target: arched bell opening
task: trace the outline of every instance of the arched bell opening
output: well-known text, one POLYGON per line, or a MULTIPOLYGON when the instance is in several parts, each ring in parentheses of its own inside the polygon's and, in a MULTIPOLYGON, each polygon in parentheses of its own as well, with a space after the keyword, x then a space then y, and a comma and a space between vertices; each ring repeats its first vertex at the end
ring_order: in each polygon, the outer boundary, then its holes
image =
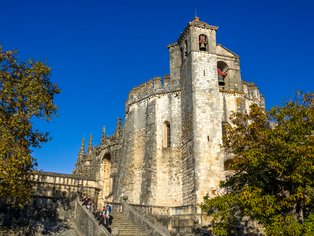
POLYGON ((222 61, 218 61, 217 64, 217 68, 218 82, 219 86, 224 86, 225 84, 225 78, 226 78, 228 74, 227 72, 229 68, 227 64, 226 63, 222 61))
POLYGON ((207 51, 208 39, 206 35, 205 34, 201 34, 200 36, 199 34, 199 50, 202 51, 207 51))

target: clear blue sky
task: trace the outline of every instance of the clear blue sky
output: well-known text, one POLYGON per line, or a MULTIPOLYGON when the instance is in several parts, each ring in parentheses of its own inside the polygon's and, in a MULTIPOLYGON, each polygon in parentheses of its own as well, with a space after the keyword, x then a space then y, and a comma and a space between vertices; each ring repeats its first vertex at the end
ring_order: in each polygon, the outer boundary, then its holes
POLYGON ((57 117, 50 122, 35 122, 36 127, 49 132, 52 140, 33 152, 39 163, 38 170, 71 173, 77 157, 82 137, 88 138, 93 133, 93 144, 99 144, 102 126, 106 126, 109 134, 114 132, 117 117, 124 117, 124 104, 130 89, 156 76, 162 76, 169 73, 169 58, 166 46, 176 40, 188 22, 194 19, 195 8, 200 19, 218 27, 217 42, 240 55, 242 78, 251 82, 255 82, 265 97, 267 108, 281 104, 286 99, 292 96, 295 90, 314 91, 314 72, 313 68, 314 54, 314 0, 263 0, 211 1, 207 0, 155 1, 53 0, 30 0, 26 1, 8 0, 0 0, 0 42, 5 50, 18 49, 21 60, 32 58, 45 61, 52 69, 52 81, 58 84, 62 91, 55 101, 59 108, 57 117))

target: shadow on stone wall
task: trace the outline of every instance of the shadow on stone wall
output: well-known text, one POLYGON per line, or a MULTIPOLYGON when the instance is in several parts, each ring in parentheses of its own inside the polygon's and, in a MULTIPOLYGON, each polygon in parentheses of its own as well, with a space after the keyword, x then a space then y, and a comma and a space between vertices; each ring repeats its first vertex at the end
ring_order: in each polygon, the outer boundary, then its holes
POLYGON ((61 233, 71 227, 69 222, 73 216, 74 208, 74 202, 75 196, 71 197, 33 197, 30 203, 23 208, 13 208, 3 202, 5 201, 0 201, 0 235, 7 235, 2 233, 16 231, 15 235, 35 235, 33 234, 49 235, 57 233, 61 233))

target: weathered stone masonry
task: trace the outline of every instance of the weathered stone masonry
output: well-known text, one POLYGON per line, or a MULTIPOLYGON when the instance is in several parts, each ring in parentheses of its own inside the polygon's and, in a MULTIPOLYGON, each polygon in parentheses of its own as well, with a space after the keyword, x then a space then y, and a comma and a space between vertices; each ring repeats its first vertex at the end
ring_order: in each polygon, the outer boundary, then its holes
POLYGON ((216 43, 216 35, 218 28, 201 21, 197 17, 188 24, 176 42, 168 46, 170 58, 170 75, 163 78, 157 77, 131 90, 126 101, 124 124, 119 119, 115 133, 111 136, 107 136, 104 130, 100 145, 94 146, 90 137, 88 152, 85 152, 83 141, 78 157, 74 174, 78 175, 87 176, 95 180, 100 191, 98 195, 98 202, 108 201, 119 201, 122 195, 128 195, 130 203, 136 204, 172 207, 192 206, 196 208, 206 194, 212 197, 217 196, 220 181, 225 179, 226 172, 224 167, 230 155, 223 150, 221 146, 223 138, 223 127, 231 122, 229 118, 232 112, 247 112, 251 104, 256 103, 264 108, 264 99, 255 84, 246 82, 241 79, 240 68, 240 59, 238 55, 221 45, 216 43))

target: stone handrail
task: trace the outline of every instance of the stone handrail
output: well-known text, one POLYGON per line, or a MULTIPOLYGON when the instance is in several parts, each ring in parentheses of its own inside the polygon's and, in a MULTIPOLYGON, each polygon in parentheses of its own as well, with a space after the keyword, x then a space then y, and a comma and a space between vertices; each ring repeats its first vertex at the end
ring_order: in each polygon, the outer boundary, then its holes
POLYGON ((200 210, 200 208, 198 208, 192 205, 188 205, 186 206, 170 207, 169 210, 169 214, 173 216, 180 215, 193 215, 197 213, 197 210, 200 210))
POLYGON ((146 205, 134 204, 130 204, 136 211, 141 212, 147 214, 155 215, 159 215, 168 216, 169 214, 169 207, 160 206, 146 205))
POLYGON ((82 205, 82 203, 77 199, 76 198, 75 211, 74 216, 76 225, 80 232, 84 235, 110 236, 111 235, 103 226, 99 224, 92 213, 82 205))
POLYGON ((156 225, 146 219, 130 205, 125 201, 124 200, 122 204, 123 208, 123 211, 131 221, 139 225, 144 229, 149 232, 151 236, 170 236, 170 234, 167 229, 159 225, 156 225))
POLYGON ((165 216, 184 215, 192 215, 196 213, 196 209, 195 206, 190 205, 184 206, 170 207, 160 206, 150 205, 130 204, 136 211, 141 212, 146 214, 157 215, 165 216))

